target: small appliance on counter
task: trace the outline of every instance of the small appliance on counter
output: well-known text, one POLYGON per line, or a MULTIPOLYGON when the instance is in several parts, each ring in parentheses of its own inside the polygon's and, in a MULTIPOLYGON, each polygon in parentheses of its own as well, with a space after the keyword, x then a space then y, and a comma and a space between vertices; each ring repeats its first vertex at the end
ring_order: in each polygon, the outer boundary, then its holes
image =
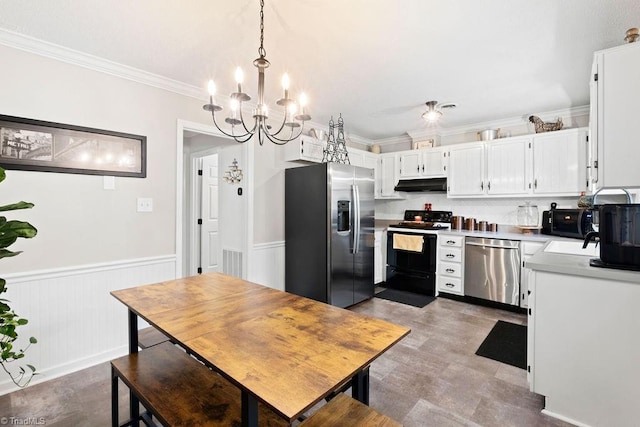
POLYGON ((539 211, 537 205, 533 205, 529 202, 527 202, 523 205, 518 206, 517 213, 517 226, 523 234, 529 234, 536 233, 540 230, 539 223, 539 211))
POLYGON ((640 271, 640 204, 607 204, 599 206, 599 231, 593 231, 585 235, 584 247, 595 237, 600 237, 600 258, 591 259, 590 265, 596 267, 611 268, 640 271))
POLYGON ((594 231, 593 226, 593 216, 594 211, 589 209, 555 209, 556 204, 552 202, 550 210, 543 212, 541 234, 581 239, 584 239, 588 233, 594 231))

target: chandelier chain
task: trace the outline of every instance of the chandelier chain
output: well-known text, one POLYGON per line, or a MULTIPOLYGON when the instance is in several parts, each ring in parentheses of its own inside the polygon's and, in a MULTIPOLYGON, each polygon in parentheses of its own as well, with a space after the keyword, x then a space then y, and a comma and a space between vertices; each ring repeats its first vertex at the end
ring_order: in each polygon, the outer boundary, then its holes
POLYGON ((260 46, 258 50, 259 55, 262 57, 266 57, 266 51, 263 46, 264 40, 264 11, 263 13, 264 5, 264 0, 261 0, 260 3, 260 46))

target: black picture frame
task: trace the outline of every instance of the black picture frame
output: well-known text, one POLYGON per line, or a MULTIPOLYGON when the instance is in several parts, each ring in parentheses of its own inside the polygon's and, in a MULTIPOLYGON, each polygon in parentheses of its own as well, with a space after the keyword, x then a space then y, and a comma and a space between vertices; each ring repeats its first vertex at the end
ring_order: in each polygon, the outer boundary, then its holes
POLYGON ((0 115, 0 166, 6 169, 50 172, 146 178, 146 136, 137 135, 85 127, 4 115, 0 115))

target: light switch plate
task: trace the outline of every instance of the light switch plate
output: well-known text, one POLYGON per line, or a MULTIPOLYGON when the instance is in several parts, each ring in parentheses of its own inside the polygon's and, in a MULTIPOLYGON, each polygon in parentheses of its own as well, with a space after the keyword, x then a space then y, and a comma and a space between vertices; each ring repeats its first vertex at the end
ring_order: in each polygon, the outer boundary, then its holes
POLYGON ((137 201, 137 212, 152 212, 153 210, 153 199, 151 198, 138 198, 137 201))
POLYGON ((115 177, 113 176, 104 176, 103 179, 103 186, 104 190, 114 190, 115 188, 115 177))

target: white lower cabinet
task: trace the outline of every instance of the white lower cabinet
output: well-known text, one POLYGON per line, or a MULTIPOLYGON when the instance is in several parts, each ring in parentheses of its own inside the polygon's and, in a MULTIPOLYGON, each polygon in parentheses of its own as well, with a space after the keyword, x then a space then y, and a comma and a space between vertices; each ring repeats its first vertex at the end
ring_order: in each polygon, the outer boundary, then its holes
POLYGON ((525 261, 535 254, 538 250, 544 246, 545 242, 523 241, 521 243, 521 266, 520 285, 521 303, 521 307, 526 308, 530 304, 528 304, 530 292, 531 275, 532 273, 531 269, 525 267, 525 261))
MULTIPOLYGON (((544 411, 576 425, 593 426, 638 426, 637 404, 640 392, 640 344, 638 339, 640 283, 590 277, 587 270, 584 275, 577 275, 533 270, 528 323, 528 337, 527 360, 529 371, 528 377, 531 391, 545 397, 544 411)), ((592 268, 582 260, 585 269, 592 268)))
POLYGON ((459 295, 464 295, 463 280, 463 254, 464 236, 453 234, 443 233, 438 235, 438 254, 437 277, 437 287, 439 292, 444 292, 459 295))
POLYGON ((374 233, 374 283, 377 284, 382 282, 385 280, 386 256, 386 232, 383 230, 376 230, 374 233))

